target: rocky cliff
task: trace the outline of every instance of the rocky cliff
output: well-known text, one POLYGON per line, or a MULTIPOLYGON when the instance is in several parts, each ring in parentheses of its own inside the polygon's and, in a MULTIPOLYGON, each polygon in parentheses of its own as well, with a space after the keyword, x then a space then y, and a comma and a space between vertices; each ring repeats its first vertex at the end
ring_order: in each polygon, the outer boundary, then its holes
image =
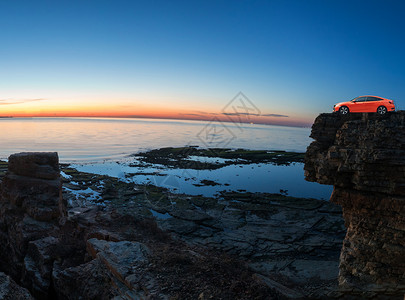
POLYGON ((342 206, 347 233, 341 249, 339 281, 341 290, 353 295, 372 296, 384 295, 401 299, 405 292, 405 112, 400 111, 382 116, 374 114, 351 114, 347 116, 336 114, 320 114, 313 124, 311 136, 315 141, 308 147, 305 159, 305 175, 307 180, 335 186, 330 200, 342 206))

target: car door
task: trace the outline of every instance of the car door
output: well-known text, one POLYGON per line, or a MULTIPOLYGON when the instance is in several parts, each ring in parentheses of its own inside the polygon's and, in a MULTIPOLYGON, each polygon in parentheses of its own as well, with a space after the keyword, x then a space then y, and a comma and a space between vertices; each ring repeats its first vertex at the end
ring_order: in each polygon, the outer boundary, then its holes
POLYGON ((367 97, 367 112, 376 112, 378 107, 379 106, 381 105, 381 101, 382 99, 375 97, 367 97))
POLYGON ((350 111, 353 112, 364 112, 364 111, 366 108, 367 103, 366 100, 367 97, 358 97, 353 100, 353 104, 351 106, 350 111))

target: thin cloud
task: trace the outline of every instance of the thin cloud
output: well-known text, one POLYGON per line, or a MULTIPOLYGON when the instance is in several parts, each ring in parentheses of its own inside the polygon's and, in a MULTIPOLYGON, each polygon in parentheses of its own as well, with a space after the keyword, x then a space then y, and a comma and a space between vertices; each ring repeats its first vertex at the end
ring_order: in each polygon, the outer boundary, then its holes
POLYGON ((263 114, 260 116, 275 117, 288 117, 290 116, 279 114, 263 114))
POLYGON ((209 112, 199 111, 195 111, 195 113, 207 115, 218 115, 218 113, 209 112))
POLYGON ((262 114, 248 113, 244 113, 240 112, 242 113, 223 113, 223 115, 232 116, 238 116, 242 115, 251 116, 256 116, 261 117, 259 116, 270 117, 288 117, 290 116, 279 114, 262 114))
POLYGON ((260 116, 260 114, 250 113, 244 113, 240 112, 242 113, 222 113, 223 115, 230 116, 238 116, 242 115, 253 116, 260 116))
POLYGON ((0 99, 0 105, 10 105, 21 104, 30 102, 43 101, 48 99, 42 98, 35 98, 33 99, 21 99, 17 100, 13 99, 0 99))
POLYGON ((218 115, 217 113, 213 113, 197 111, 196 113, 179 113, 179 115, 185 116, 189 116, 206 117, 212 115, 218 115))
POLYGON ((186 116, 205 116, 203 114, 189 113, 179 113, 179 115, 186 116))

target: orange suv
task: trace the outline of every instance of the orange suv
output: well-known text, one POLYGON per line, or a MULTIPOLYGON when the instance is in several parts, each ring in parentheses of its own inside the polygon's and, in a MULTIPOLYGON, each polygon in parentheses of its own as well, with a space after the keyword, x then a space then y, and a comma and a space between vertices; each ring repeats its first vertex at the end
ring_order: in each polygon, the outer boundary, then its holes
POLYGON ((343 115, 350 113, 371 112, 375 112, 381 115, 383 115, 391 111, 395 111, 394 101, 389 99, 384 98, 375 96, 361 96, 350 100, 352 101, 337 103, 339 104, 334 105, 333 111, 338 112, 343 115))

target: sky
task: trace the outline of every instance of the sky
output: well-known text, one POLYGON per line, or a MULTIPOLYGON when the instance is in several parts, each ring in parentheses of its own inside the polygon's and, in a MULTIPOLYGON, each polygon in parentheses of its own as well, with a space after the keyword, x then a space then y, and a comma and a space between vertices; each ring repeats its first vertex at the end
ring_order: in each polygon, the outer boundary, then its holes
POLYGON ((213 118, 226 119, 243 107, 243 115, 249 114, 249 121, 257 123, 299 126, 310 126, 319 113, 331 111, 334 104, 362 95, 376 95, 394 100, 398 110, 405 107, 405 1, 333 1, 292 1, 288 0, 268 1, 223 1, 219 0, 191 1, 103 1, 42 1, 0 0, 0 116, 62 116, 147 117, 209 120, 213 118))

